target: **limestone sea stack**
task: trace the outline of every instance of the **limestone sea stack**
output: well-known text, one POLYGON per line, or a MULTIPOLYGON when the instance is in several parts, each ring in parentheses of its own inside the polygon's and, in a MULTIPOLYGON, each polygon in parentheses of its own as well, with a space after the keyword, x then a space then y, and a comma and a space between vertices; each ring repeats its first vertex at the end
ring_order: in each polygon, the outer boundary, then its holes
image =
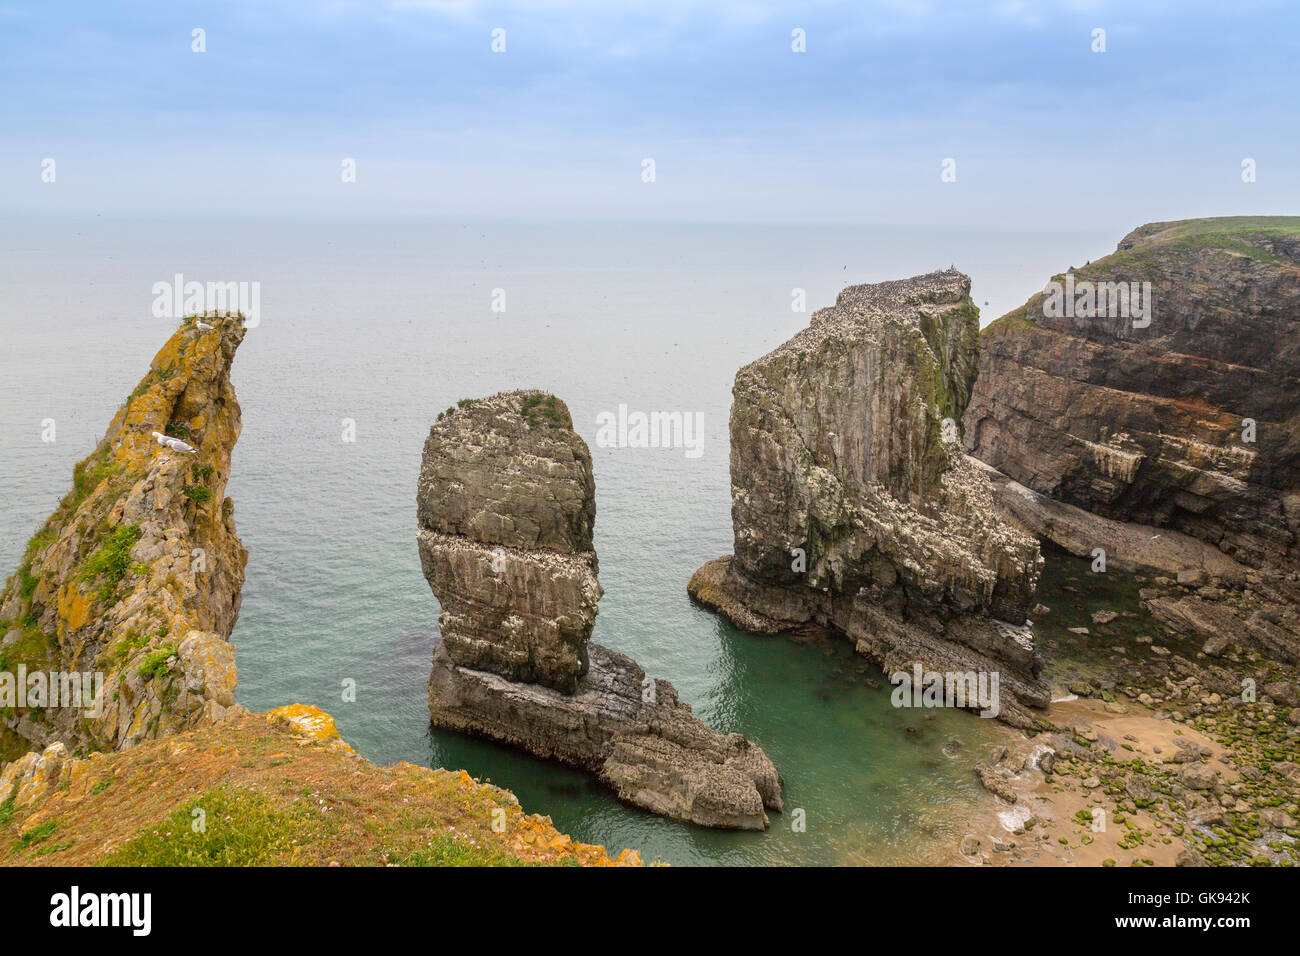
POLYGON ((962 456, 956 430, 970 397, 978 360, 978 311, 969 297, 969 279, 953 269, 904 280, 847 287, 833 306, 814 313, 810 327, 736 374, 730 423, 732 507, 735 553, 703 565, 687 587, 692 597, 746 630, 769 634, 810 624, 844 633, 861 653, 891 673, 912 671, 916 663, 929 672, 997 674, 1000 688, 999 718, 1023 726, 1033 723, 1029 708, 1049 702, 1027 617, 1042 562, 1037 541, 1006 519, 984 474, 962 456))
POLYGON ((769 825, 766 810, 781 810, 781 781, 765 752, 738 734, 720 734, 702 725, 668 682, 649 678, 630 658, 589 642, 602 592, 593 542, 595 490, 590 451, 573 429, 569 410, 558 398, 538 391, 517 391, 464 402, 440 415, 425 444, 417 496, 418 544, 425 576, 441 605, 440 632, 428 685, 431 720, 435 725, 498 740, 593 773, 626 802, 669 817, 711 827, 762 829, 769 825))
POLYGON ((97 448, 73 470, 73 487, 27 545, 22 561, 0 596, 0 673, 28 675, 24 701, 3 700, 6 754, 58 742, 73 750, 119 750, 220 717, 234 703, 235 655, 229 639, 238 614, 247 555, 235 531, 232 501, 225 496, 233 448, 241 430, 240 409, 229 375, 235 352, 246 333, 241 316, 207 316, 202 331, 192 318, 183 323, 156 355, 148 372, 115 415, 97 448), (31 675, 65 674, 37 696, 31 675), (80 675, 82 706, 70 706, 73 673, 80 675), (160 444, 154 433, 185 443, 189 452, 160 444), (102 676, 97 706, 91 702, 96 673, 102 676))
POLYGON ((1113 254, 1053 277, 1042 292, 984 329, 974 395, 965 415, 965 446, 992 470, 1003 501, 1031 531, 1080 556, 1102 548, 1111 564, 1176 579, 1179 587, 1147 600, 1147 608, 1177 632, 1202 637, 1213 656, 1234 642, 1291 664, 1300 661, 1300 217, 1232 217, 1147 224, 1124 236, 1113 254))

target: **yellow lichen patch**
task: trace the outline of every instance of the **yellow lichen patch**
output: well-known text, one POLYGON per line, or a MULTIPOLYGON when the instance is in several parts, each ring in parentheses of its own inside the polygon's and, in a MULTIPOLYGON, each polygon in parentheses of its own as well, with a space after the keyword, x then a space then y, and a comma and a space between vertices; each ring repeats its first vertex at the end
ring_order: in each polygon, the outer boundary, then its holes
MULTIPOLYGON (((256 865, 535 865, 636 866, 641 858, 634 850, 612 858, 603 847, 579 843, 556 831, 549 818, 525 814, 511 793, 462 773, 402 763, 380 767, 338 748, 338 738, 315 739, 315 734, 329 734, 334 723, 318 708, 296 705, 268 714, 250 714, 235 707, 220 721, 119 752, 72 759, 57 745, 44 754, 32 753, 0 770, 0 797, 25 784, 32 798, 0 822, 0 865, 86 865, 113 861, 110 855, 140 839, 160 852, 174 839, 204 844, 191 830, 189 809, 199 800, 252 801, 267 811, 261 816, 280 827, 281 845, 257 855, 256 865), (59 840, 22 842, 22 834, 39 825, 55 827, 59 840)), ((221 821, 246 835, 256 821, 238 816, 221 821)))
POLYGON ((351 752, 351 747, 342 741, 332 716, 317 707, 301 704, 291 704, 267 712, 267 719, 273 723, 284 723, 305 743, 317 743, 334 742, 351 752))
POLYGON ((59 591, 57 602, 60 632, 60 636, 77 631, 86 626, 90 618, 90 613, 94 605, 94 598, 89 594, 82 593, 76 582, 71 582, 59 591))

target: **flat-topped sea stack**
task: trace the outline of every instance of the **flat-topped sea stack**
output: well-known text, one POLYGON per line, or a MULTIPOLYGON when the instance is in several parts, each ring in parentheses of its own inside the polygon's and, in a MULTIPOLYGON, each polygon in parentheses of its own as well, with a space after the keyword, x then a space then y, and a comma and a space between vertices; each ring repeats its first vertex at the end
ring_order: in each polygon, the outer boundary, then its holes
POLYGON ((997 717, 1020 726, 1033 723, 1028 707, 1044 707, 1048 700, 1027 618, 1042 561, 1036 539, 1007 521, 984 474, 961 454, 956 429, 969 399, 978 361, 978 311, 969 297, 969 279, 954 269, 904 280, 845 288, 835 306, 815 312, 810 327, 736 374, 730 423, 732 506, 735 554, 708 563, 693 575, 688 590, 696 601, 720 612, 740 628, 765 634, 814 625, 843 633, 889 673, 914 671, 998 674, 1001 699, 997 717))
POLYGON ((1218 647, 1230 637, 1281 660, 1300 661, 1300 428, 1300 217, 1230 217, 1142 225, 1123 238, 1113 254, 1053 277, 1043 291, 981 333, 980 371, 965 419, 964 439, 970 454, 999 472, 1003 498, 1028 528, 1078 555, 1102 547, 1115 565, 1175 577, 1191 590, 1208 587, 1208 593, 1156 599, 1148 607, 1178 631, 1199 634, 1218 647), (1229 590, 1228 605, 1214 593, 1229 590))
POLYGON ((467 401, 439 416, 425 444, 418 490, 418 543, 425 576, 442 607, 439 623, 442 639, 436 649, 428 685, 431 720, 437 726, 488 737, 593 773, 627 802, 659 814, 711 827, 762 829, 768 825, 767 809, 781 810, 781 781, 765 753, 739 734, 720 734, 702 725, 668 682, 650 679, 630 658, 589 642, 601 593, 592 536, 596 510, 590 450, 573 430, 569 410, 558 398, 538 391, 518 391, 467 401))
POLYGON ((71 751, 120 750, 215 719, 234 703, 235 653, 229 638, 238 616, 247 555, 235 531, 232 500, 225 496, 233 448, 241 430, 241 412, 230 378, 231 364, 245 333, 242 316, 208 316, 202 324, 188 318, 157 353, 147 373, 113 418, 97 448, 74 469, 72 489, 29 542, 19 567, 0 596, 0 672, 42 674, 82 675, 82 706, 69 706, 66 696, 56 701, 52 685, 40 699, 29 691, 25 705, 4 700, 5 752, 13 756, 26 747, 61 743, 71 751), (96 674, 103 675, 98 705, 90 704, 96 674), (157 435, 183 446, 161 444, 157 435))

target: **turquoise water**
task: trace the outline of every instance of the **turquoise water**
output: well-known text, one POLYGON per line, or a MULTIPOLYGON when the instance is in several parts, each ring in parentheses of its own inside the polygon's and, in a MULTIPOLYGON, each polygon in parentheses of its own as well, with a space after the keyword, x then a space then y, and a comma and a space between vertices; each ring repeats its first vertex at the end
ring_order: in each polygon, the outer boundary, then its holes
POLYGON ((805 288, 810 310, 830 303, 842 285, 910 275, 954 264, 971 274, 987 319, 1024 300, 1064 262, 1095 258, 1112 247, 1112 237, 1060 233, 1007 237, 928 230, 631 224, 120 222, 95 219, 0 226, 4 374, 0 381, 0 559, 12 568, 27 538, 68 487, 72 465, 90 449, 172 326, 150 317, 151 285, 171 277, 262 282, 262 322, 245 338, 233 375, 245 417, 228 490, 250 559, 238 626, 239 699, 255 710, 299 700, 328 710, 357 749, 374 759, 459 767, 504 786, 576 838, 678 863, 898 863, 936 859, 951 851, 981 796, 969 767, 1001 732, 971 715, 894 710, 881 677, 836 640, 807 642, 742 634, 688 603, 684 585, 698 565, 731 549, 727 421, 734 371, 806 326, 809 315, 790 312, 791 289, 805 288), (768 833, 718 833, 666 821, 622 806, 584 776, 495 745, 428 729, 425 690, 438 607, 420 572, 415 543, 415 485, 423 439, 437 412, 461 398, 517 387, 545 387, 568 402, 578 431, 592 446, 597 487, 596 541, 605 591, 594 639, 633 656, 650 675, 670 680, 707 724, 744 733, 764 747, 786 779, 786 806, 806 811, 806 832, 791 832, 791 814, 775 816, 768 833), (704 454, 689 460, 681 450, 595 448, 595 416, 622 403, 636 409, 703 413, 704 454), (41 443, 41 421, 57 421, 57 442, 41 443), (506 289, 506 313, 489 309, 494 288, 506 289), (356 442, 341 441, 343 418, 356 421, 356 442), (347 680, 357 682, 356 702, 342 700, 347 680), (954 736, 962 743, 950 759, 942 748, 954 736))

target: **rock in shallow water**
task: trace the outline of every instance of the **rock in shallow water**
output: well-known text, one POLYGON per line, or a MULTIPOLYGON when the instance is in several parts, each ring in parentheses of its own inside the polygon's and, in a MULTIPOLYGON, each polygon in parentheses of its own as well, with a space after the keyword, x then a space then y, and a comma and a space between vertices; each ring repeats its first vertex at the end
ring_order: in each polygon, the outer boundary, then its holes
POLYGON ((652 680, 629 658, 589 642, 601 592, 592 541, 595 507, 590 455, 562 401, 540 392, 513 392, 465 402, 439 419, 426 442, 418 493, 419 545, 425 575, 441 604, 441 642, 435 652, 428 688, 431 719, 435 725, 494 739, 593 773, 627 802, 662 815, 716 828, 763 829, 768 825, 767 809, 781 810, 781 778, 763 751, 738 734, 723 735, 702 725, 668 682, 652 680))
POLYGON ((765 808, 782 809, 782 784, 775 768, 763 751, 739 734, 720 734, 702 725, 667 681, 649 681, 631 658, 591 643, 589 668, 572 696, 535 684, 513 682, 493 673, 457 666, 441 645, 435 653, 429 684, 430 712, 434 725, 485 736, 593 773, 624 801, 658 814, 706 826, 756 830, 768 827, 765 808))
POLYGON ((1021 725, 1032 721, 1024 706, 1045 706, 1049 699, 1026 620, 1042 561, 1036 540, 1005 519, 986 476, 960 453, 956 429, 969 399, 978 357, 978 311, 969 298, 969 278, 951 269, 906 280, 846 288, 834 307, 816 312, 808 329, 737 373, 731 417, 731 480, 735 554, 703 565, 687 586, 692 597, 747 630, 770 634, 804 624, 827 625, 848 635, 858 651, 893 673, 920 663, 926 671, 999 674, 1002 718, 1021 725))

